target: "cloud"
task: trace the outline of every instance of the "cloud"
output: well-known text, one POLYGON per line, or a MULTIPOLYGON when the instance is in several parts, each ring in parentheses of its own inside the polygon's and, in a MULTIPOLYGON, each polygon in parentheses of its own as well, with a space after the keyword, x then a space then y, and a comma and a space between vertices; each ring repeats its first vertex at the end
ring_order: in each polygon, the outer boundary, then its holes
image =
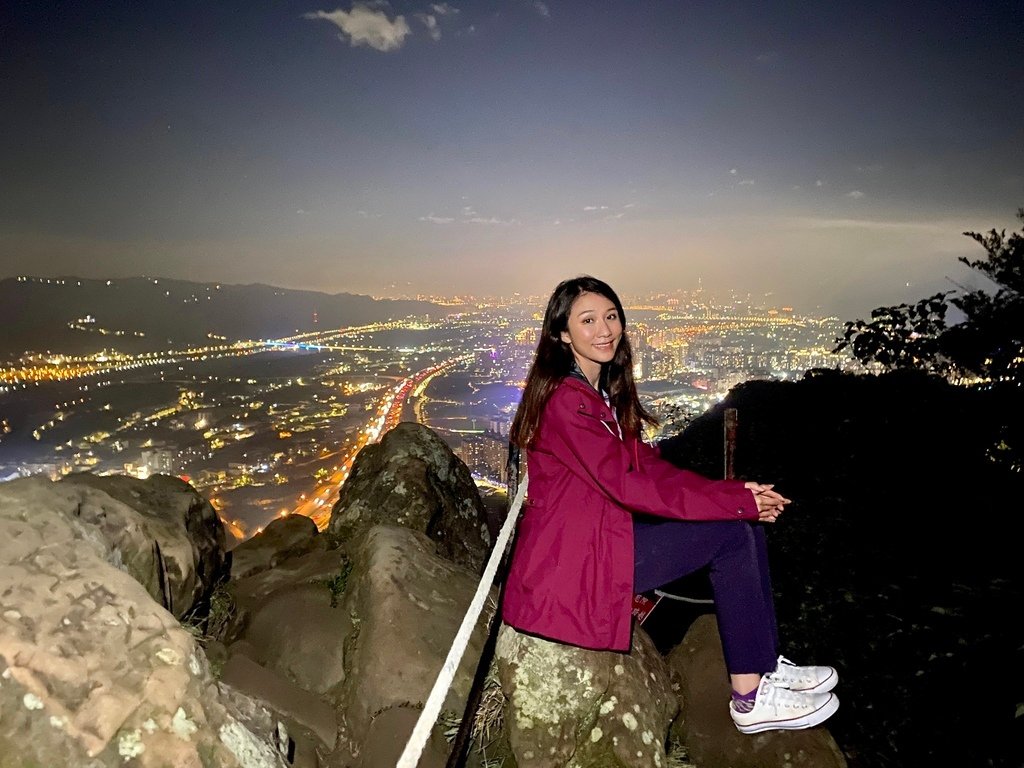
POLYGON ((729 170, 729 174, 732 175, 736 175, 738 172, 739 171, 735 168, 733 168, 729 170))
POLYGON ((475 209, 471 206, 467 205, 462 208, 462 216, 475 216, 477 213, 475 209))
POLYGON ((386 52, 400 48, 411 31, 404 17, 399 15, 391 21, 383 10, 374 10, 371 6, 361 3, 355 3, 349 13, 340 9, 329 12, 321 10, 304 14, 303 18, 328 21, 342 30, 339 39, 346 40, 353 46, 366 45, 379 51, 386 52))
POLYGON ((819 179, 815 181, 815 186, 820 188, 820 187, 824 186, 824 182, 820 179, 819 179))
POLYGON ((607 205, 596 206, 598 205, 588 205, 583 207, 583 210, 589 212, 594 211, 598 211, 609 210, 607 205))
POLYGON ((453 223, 456 219, 449 217, 438 217, 432 213, 426 216, 422 216, 417 220, 431 223, 444 225, 453 223))
POLYGON ((846 196, 855 199, 860 199, 865 197, 865 193, 859 190, 855 190, 848 192, 846 196))
POLYGON ((756 182, 752 179, 745 179, 738 181, 739 185, 748 186, 753 186, 756 182))
POLYGON ((434 15, 424 14, 416 14, 417 18, 424 24, 430 37, 435 41, 439 41, 441 37, 441 31, 438 25, 436 17, 434 15))
POLYGON ((940 235, 959 234, 957 224, 951 222, 933 221, 888 221, 857 219, 840 219, 797 217, 790 220, 795 226, 816 229, 857 229, 884 232, 898 231, 917 232, 940 235))
POLYGON ((435 3, 430 6, 430 11, 425 13, 417 13, 416 16, 425 26, 429 35, 435 42, 440 40, 442 35, 441 26, 442 19, 448 24, 448 19, 453 19, 456 15, 460 13, 459 9, 447 3, 435 3))
POLYGON ((547 18, 550 16, 550 10, 547 4, 541 0, 537 0, 533 3, 533 7, 540 16, 547 18))
POLYGON ((477 216, 466 220, 467 223, 476 224, 509 226, 518 222, 514 219, 504 220, 493 217, 485 218, 477 216))

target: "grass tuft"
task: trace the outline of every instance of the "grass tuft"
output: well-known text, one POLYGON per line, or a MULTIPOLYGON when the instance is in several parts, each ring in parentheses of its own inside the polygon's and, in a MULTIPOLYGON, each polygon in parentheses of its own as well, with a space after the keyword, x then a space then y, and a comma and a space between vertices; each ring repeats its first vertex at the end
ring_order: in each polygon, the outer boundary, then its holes
POLYGON ((342 562, 339 572, 330 578, 322 581, 329 590, 331 595, 330 604, 332 608, 338 607, 340 599, 345 593, 347 586, 347 582, 352 569, 352 562, 346 558, 342 558, 342 562))

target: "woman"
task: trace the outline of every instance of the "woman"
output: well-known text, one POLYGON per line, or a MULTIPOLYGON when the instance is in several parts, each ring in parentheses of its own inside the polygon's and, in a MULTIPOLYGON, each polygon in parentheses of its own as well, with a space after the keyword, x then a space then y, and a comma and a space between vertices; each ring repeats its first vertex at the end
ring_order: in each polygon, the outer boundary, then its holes
POLYGON ((733 689, 730 714, 742 733, 811 727, 825 721, 839 706, 832 689, 838 678, 832 667, 797 667, 780 655, 762 523, 774 523, 789 502, 768 484, 710 479, 672 465, 641 440, 642 424, 656 422, 640 403, 633 378, 631 353, 621 301, 608 284, 587 275, 559 283, 547 304, 540 342, 511 431, 511 441, 527 451, 529 497, 521 520, 503 599, 503 620, 518 630, 582 647, 627 652, 630 646, 632 597, 708 566, 724 653, 733 689))

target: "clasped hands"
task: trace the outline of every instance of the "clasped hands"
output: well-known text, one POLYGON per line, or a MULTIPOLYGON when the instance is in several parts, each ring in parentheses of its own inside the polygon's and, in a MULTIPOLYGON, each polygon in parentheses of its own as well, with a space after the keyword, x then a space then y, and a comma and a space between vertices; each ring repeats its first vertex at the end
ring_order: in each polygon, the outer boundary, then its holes
POLYGON ((784 497, 777 492, 773 490, 774 484, 763 484, 755 482, 748 482, 743 486, 753 493, 758 508, 758 521, 763 522, 775 522, 784 509, 785 505, 790 504, 791 500, 784 497))

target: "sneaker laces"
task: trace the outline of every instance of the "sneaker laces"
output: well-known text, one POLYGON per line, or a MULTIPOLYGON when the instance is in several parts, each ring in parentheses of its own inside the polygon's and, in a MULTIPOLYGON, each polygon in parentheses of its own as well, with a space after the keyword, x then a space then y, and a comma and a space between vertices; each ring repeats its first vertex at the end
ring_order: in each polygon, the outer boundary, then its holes
POLYGON ((785 657, 780 655, 778 658, 776 670, 767 676, 770 679, 784 687, 789 687, 785 680, 787 679, 816 684, 819 682, 816 676, 812 674, 809 667, 802 667, 796 664, 785 657), (789 669, 783 669, 784 665, 789 669))
POLYGON ((777 713, 780 708, 801 709, 807 708, 809 704, 807 695, 799 692, 790 690, 784 682, 775 680, 770 676, 764 676, 762 680, 761 686, 758 692, 755 706, 762 705, 770 708, 777 713))

